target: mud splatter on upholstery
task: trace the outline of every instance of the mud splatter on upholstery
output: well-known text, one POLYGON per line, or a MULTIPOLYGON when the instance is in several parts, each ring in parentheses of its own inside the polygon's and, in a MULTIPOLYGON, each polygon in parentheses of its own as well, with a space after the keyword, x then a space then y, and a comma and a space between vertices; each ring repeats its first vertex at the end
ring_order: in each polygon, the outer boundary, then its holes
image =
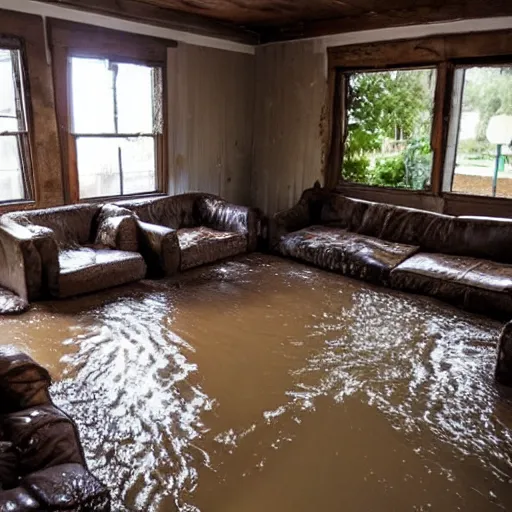
MULTIPOLYGON (((23 264, 27 299, 32 300, 47 296, 64 297, 86 293, 122 284, 143 278, 146 272, 146 267, 142 256, 137 252, 138 248, 137 222, 132 212, 114 205, 96 205, 82 204, 70 206, 6 214, 2 217, 1 224, 4 228, 3 237, 0 232, 0 239, 10 243, 10 250, 15 249, 12 234, 25 237, 31 243, 25 242, 21 259, 19 252, 13 260, 23 264), (30 258, 35 261, 34 267, 26 261, 30 258), (97 251, 93 258, 90 253, 97 251)), ((17 284, 17 288, 23 291, 23 285, 17 284)), ((8 276, 4 281, 14 281, 8 276)), ((22 280, 22 276, 18 274, 17 279, 22 280)))
POLYGON ((181 270, 185 270, 237 255, 246 251, 247 241, 245 237, 241 234, 230 232, 223 232, 204 227, 197 228, 185 228, 178 231, 178 236, 181 255, 181 270))
POLYGON ((407 260, 392 271, 391 276, 392 287, 435 296, 464 308, 488 314, 495 317, 509 319, 512 312, 512 266, 487 260, 482 260, 474 258, 430 253, 420 253, 407 260))
POLYGON ((282 238, 279 247, 281 254, 314 264, 316 266, 365 280, 380 283, 388 283, 390 270, 419 250, 417 247, 393 243, 353 233, 340 229, 322 226, 314 226, 286 235, 282 238))
POLYGON ((198 193, 190 193, 181 195, 152 199, 119 202, 118 205, 134 212, 138 216, 142 242, 140 250, 145 254, 146 261, 151 267, 154 261, 159 264, 161 272, 171 275, 179 269, 183 270, 239 254, 256 250, 258 239, 260 216, 256 209, 231 204, 214 195, 198 193), (171 230, 166 232, 150 226, 154 225, 171 230), (169 251, 178 251, 173 256, 164 253, 169 251))
POLYGON ((276 214, 270 221, 271 247, 274 251, 321 267, 407 291, 431 295, 469 310, 500 318, 510 318, 512 312, 512 220, 477 217, 456 217, 420 210, 344 197, 336 192, 314 188, 304 192, 298 204, 292 208, 276 214), (320 222, 315 222, 315 215, 320 205, 320 222))
POLYGON ((53 405, 48 391, 51 381, 48 372, 33 361, 29 356, 9 347, 0 347, 0 392, 2 399, 0 406, 0 511, 31 511, 76 510, 106 512, 110 511, 109 494, 107 490, 87 469, 76 426, 65 413, 53 405))

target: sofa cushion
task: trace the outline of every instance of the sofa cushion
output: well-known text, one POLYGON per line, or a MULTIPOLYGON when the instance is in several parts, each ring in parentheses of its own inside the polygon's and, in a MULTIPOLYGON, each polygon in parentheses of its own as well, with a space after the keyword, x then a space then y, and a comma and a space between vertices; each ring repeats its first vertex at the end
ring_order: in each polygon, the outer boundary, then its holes
POLYGON ((67 463, 84 463, 82 451, 79 443, 78 434, 74 425, 70 418, 52 404, 47 406, 34 407, 15 413, 5 415, 2 420, 5 436, 13 445, 18 455, 20 474, 24 475, 56 465, 67 463))
POLYGON ((362 223, 365 212, 372 203, 367 201, 346 197, 342 195, 334 193, 330 193, 324 199, 321 211, 320 223, 324 225, 331 225, 347 229, 351 231, 356 231, 362 223))
POLYGON ((146 271, 146 266, 144 260, 140 254, 132 252, 89 248, 83 248, 59 252, 59 261, 60 269, 58 297, 66 297, 95 291, 116 286, 144 278, 146 271))
POLYGON ((367 208, 362 222, 356 231, 359 233, 398 243, 420 246, 422 250, 432 252, 442 252, 450 241, 453 228, 452 223, 453 217, 437 213, 387 204, 379 203, 372 203, 367 208))
POLYGON ((51 379, 48 371, 33 361, 28 355, 21 352, 12 346, 5 345, 0 347, 0 414, 5 414, 19 411, 25 408, 40 405, 47 405, 51 403, 48 389, 51 383, 51 379))
POLYGON ((0 441, 0 491, 13 488, 17 483, 19 472, 18 459, 13 446, 11 442, 0 441))
POLYGON ((430 295, 440 299, 448 301, 472 311, 482 312, 500 318, 512 315, 512 265, 497 263, 492 261, 451 255, 440 254, 420 253, 407 260, 392 271, 391 276, 391 283, 394 288, 430 295))
POLYGON ((489 259, 506 263, 512 263, 512 254, 510 250, 512 243, 512 219, 505 219, 482 217, 455 217, 452 222, 452 231, 447 244, 440 252, 457 255, 489 259))
POLYGON ((279 247, 281 254, 314 264, 319 267, 339 272, 354 277, 380 283, 386 283, 389 276, 389 272, 407 258, 418 251, 417 247, 393 243, 331 227, 321 226, 314 226, 286 235, 282 238, 279 247))
POLYGON ((64 464, 31 474, 22 480, 21 484, 42 504, 45 509, 56 510, 87 510, 101 512, 109 510, 109 497, 108 492, 104 486, 80 464, 64 464))
POLYGON ((237 233, 219 231, 205 227, 199 227, 197 228, 187 228, 178 230, 178 237, 181 255, 181 271, 237 255, 247 251, 247 236, 237 233))
POLYGON ((30 512, 35 511, 40 512, 41 510, 40 505, 28 491, 22 487, 18 487, 7 491, 0 492, 0 512, 30 512))
POLYGON ((169 228, 176 229, 194 227, 199 225, 196 204, 197 200, 206 195, 198 193, 189 193, 173 196, 168 196, 155 199, 155 198, 131 201, 122 201, 117 203, 117 205, 124 207, 136 213, 140 220, 147 223, 161 225, 169 228))

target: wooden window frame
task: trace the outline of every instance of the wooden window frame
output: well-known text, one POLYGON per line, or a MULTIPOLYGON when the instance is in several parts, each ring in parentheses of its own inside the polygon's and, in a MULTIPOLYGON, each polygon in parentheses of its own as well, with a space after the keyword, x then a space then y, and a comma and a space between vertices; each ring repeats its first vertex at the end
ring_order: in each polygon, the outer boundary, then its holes
POLYGON ((17 140, 23 184, 23 198, 19 198, 0 201, 1 206, 29 203, 35 201, 35 192, 33 167, 31 147, 32 147, 31 138, 31 112, 29 107, 30 101, 28 87, 28 78, 25 49, 23 41, 19 38, 0 35, 0 49, 5 49, 19 52, 19 60, 17 70, 18 73, 15 94, 19 94, 22 96, 18 98, 19 106, 19 113, 22 117, 24 126, 22 130, 6 132, 0 132, 0 136, 15 136, 17 140))
MULTIPOLYGON (((175 42, 156 38, 52 19, 50 24, 56 104, 63 169, 64 194, 66 203, 105 201, 111 199, 152 196, 166 194, 168 190, 168 142, 167 67, 167 49, 176 46, 175 42), (156 192, 140 193, 92 198, 80 198, 77 159, 76 142, 77 134, 72 132, 71 99, 71 67, 69 63, 72 57, 107 59, 117 62, 144 65, 161 69, 162 110, 161 133, 151 134, 156 139, 156 192)), ((108 134, 107 137, 119 137, 124 134, 108 134)), ((104 135, 95 134, 100 137, 104 135)))
POLYGON ((480 196, 443 191, 443 180, 451 113, 455 71, 459 66, 507 64, 512 64, 512 30, 440 36, 328 48, 329 82, 331 106, 330 124, 329 155, 324 172, 325 185, 330 188, 366 199, 391 202, 408 206, 416 206, 460 214, 475 213, 468 206, 473 200, 479 205, 475 212, 479 214, 496 209, 496 204, 489 207, 489 202, 498 202, 503 212, 503 204, 508 204, 507 212, 512 216, 512 199, 480 196), (393 69, 415 69, 424 67, 437 67, 437 76, 431 144, 434 155, 431 179, 431 190, 426 191, 375 186, 345 182, 341 178, 344 147, 343 136, 343 121, 345 117, 345 100, 344 75, 348 72, 360 72, 393 69))

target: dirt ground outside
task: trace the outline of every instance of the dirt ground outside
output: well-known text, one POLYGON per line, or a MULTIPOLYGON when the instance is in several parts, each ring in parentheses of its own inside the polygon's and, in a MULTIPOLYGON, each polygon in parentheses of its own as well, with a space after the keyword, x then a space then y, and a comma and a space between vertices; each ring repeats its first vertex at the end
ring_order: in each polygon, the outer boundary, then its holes
MULTIPOLYGON (((453 183, 452 192, 470 194, 475 195, 492 196, 492 177, 488 176, 479 176, 459 174, 455 174, 453 183)), ((510 178, 498 177, 496 197, 503 197, 512 198, 512 179, 510 178)))

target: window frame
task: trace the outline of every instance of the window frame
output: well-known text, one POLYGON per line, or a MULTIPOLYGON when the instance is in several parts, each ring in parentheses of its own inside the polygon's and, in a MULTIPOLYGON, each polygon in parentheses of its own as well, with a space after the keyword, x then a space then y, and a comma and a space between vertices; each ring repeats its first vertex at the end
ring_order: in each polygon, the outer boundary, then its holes
MULTIPOLYGON (((338 182, 343 186, 350 187, 368 187, 372 189, 395 190, 400 190, 412 193, 423 193, 430 194, 434 189, 434 171, 435 165, 439 163, 436 157, 437 150, 435 146, 434 134, 437 120, 436 116, 437 100, 441 68, 441 64, 432 64, 428 65, 409 65, 378 67, 337 68, 336 73, 340 75, 340 93, 342 96, 341 105, 345 105, 349 92, 349 78, 351 74, 375 73, 386 71, 409 71, 431 69, 436 71, 436 81, 434 89, 432 120, 432 124, 430 136, 430 143, 432 151, 432 166, 430 176, 430 187, 424 190, 365 184, 343 180, 343 167, 344 148, 348 135, 347 127, 348 111, 345 107, 339 111, 341 119, 340 160, 339 164, 341 172, 338 182)), ((436 176, 436 186, 438 185, 436 176)))
MULTIPOLYGON (((108 200, 165 195, 168 190, 168 148, 167 61, 167 48, 176 46, 175 42, 156 38, 58 20, 50 20, 50 29, 52 48, 56 106, 63 165, 64 196, 67 203, 90 202, 102 202, 108 200), (162 133, 152 134, 156 142, 155 158, 156 174, 156 191, 150 192, 88 198, 80 198, 79 187, 76 136, 72 128, 71 57, 79 57, 95 59, 107 59, 117 63, 125 63, 161 68, 162 112, 162 133)), ((109 134, 111 138, 119 134, 109 134)))
POLYGON ((22 38, 0 35, 0 49, 2 49, 19 52, 18 71, 19 77, 15 92, 20 94, 21 110, 21 114, 23 117, 24 129, 12 131, 0 132, 0 137, 7 136, 14 136, 17 138, 18 150, 18 154, 20 161, 23 186, 23 193, 24 197, 0 201, 0 206, 4 206, 28 203, 34 202, 35 197, 34 171, 32 154, 31 129, 32 124, 28 83, 25 46, 22 38))
POLYGON ((329 120, 326 163, 324 169, 325 185, 340 192, 371 200, 387 201, 408 206, 425 207, 453 214, 491 214, 498 209, 503 216, 504 208, 512 217, 512 198, 500 198, 443 191, 446 155, 449 142, 449 130, 451 123, 451 108, 454 89, 455 69, 477 65, 512 65, 512 30, 497 31, 427 37, 414 39, 387 41, 329 48, 328 53, 329 120), (431 179, 431 190, 427 191, 375 186, 346 182, 341 177, 344 147, 343 134, 343 121, 346 115, 343 74, 350 72, 364 72, 395 69, 415 69, 424 67, 437 67, 437 82, 435 95, 431 144, 434 155, 431 179))

